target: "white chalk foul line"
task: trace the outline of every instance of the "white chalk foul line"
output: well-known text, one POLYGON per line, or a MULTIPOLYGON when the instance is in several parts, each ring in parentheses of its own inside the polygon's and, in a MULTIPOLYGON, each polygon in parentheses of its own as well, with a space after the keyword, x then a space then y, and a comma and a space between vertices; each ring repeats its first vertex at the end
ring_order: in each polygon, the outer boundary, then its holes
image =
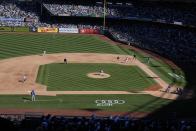
POLYGON ((45 100, 37 100, 33 101, 25 99, 24 98, 23 102, 47 102, 54 101, 63 102, 63 100, 61 99, 57 99, 45 100))

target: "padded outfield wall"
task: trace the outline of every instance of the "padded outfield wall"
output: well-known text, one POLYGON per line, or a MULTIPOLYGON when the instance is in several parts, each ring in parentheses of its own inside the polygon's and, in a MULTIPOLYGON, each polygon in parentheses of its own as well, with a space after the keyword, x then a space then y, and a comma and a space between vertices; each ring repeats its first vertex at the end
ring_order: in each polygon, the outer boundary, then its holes
POLYGON ((0 27, 0 32, 29 32, 29 30, 30 32, 29 27, 0 27))

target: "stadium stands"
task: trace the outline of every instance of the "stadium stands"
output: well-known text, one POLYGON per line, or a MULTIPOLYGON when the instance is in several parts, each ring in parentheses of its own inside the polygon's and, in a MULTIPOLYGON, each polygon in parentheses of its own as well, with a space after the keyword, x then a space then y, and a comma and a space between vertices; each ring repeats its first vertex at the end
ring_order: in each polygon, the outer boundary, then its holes
POLYGON ((28 130, 41 131, 128 131, 132 130, 137 131, 187 131, 192 131, 196 128, 196 124, 195 120, 177 119, 173 118, 173 119, 166 120, 166 119, 161 120, 153 119, 136 119, 124 116, 124 117, 117 116, 103 117, 98 117, 94 115, 93 115, 89 117, 73 117, 58 116, 46 115, 48 116, 36 117, 30 117, 20 120, 8 118, 0 118, 0 123, 4 122, 4 125, 1 125, 1 130, 3 126, 13 130, 20 131, 28 130))
MULTIPOLYGON (((52 4, 44 4, 44 5, 53 15, 64 16, 86 16, 99 17, 103 17, 103 7, 101 6, 90 6, 74 5, 68 5, 52 4)), ((107 8, 107 10, 106 11, 108 15, 109 13, 109 16, 118 16, 117 11, 117 10, 111 8, 107 8)))
POLYGON ((74 24, 65 24, 55 23, 55 24, 48 21, 49 22, 41 22, 38 14, 34 8, 33 10, 31 6, 24 7, 27 5, 24 3, 19 3, 21 2, 15 3, 11 3, 13 2, 8 3, 7 1, 3 1, 1 2, 0 3, 0 26, 20 26, 37 27, 50 27, 67 28, 98 28, 98 26, 94 26, 87 24, 80 24, 80 23, 76 25, 74 24))
MULTIPOLYGON (((106 10, 106 16, 111 18, 128 19, 138 19, 151 21, 155 21, 165 23, 180 24, 191 25, 195 25, 196 21, 195 19, 196 17, 196 7, 193 5, 187 4, 185 7, 184 4, 164 3, 151 2, 143 3, 131 2, 133 3, 119 5, 115 4, 108 4, 106 10)), ((103 17, 104 13, 103 12, 103 5, 102 3, 91 5, 74 5, 74 2, 71 6, 70 3, 58 4, 58 2, 53 2, 51 3, 49 2, 42 5, 53 15, 62 16, 80 16, 99 17, 103 17)), ((2 16, 8 18, 29 18, 33 19, 38 20, 38 18, 37 14, 33 12, 28 9, 29 7, 22 6, 21 7, 21 3, 16 5, 15 4, 11 4, 4 1, 2 1, 0 7, 0 16, 2 16), (19 8, 20 6, 22 10, 19 8)), ((24 26, 24 22, 20 24, 24 26)))
POLYGON ((156 52, 164 56, 169 57, 176 61, 187 62, 191 62, 195 63, 196 57, 196 46, 196 32, 192 30, 188 29, 180 28, 175 27, 152 24, 144 24, 146 23, 141 24, 137 23, 138 24, 131 23, 133 24, 123 26, 117 25, 113 26, 110 28, 110 32, 120 41, 122 41, 128 43, 132 43, 132 45, 136 46, 156 52))
MULTIPOLYGON (((112 18, 112 17, 116 18, 131 19, 138 19, 156 21, 166 23, 176 23, 188 25, 195 25, 196 21, 195 19, 196 17, 196 7, 190 5, 184 6, 184 4, 164 3, 149 2, 145 3, 133 2, 128 5, 124 5, 124 4, 120 5, 114 4, 108 4, 106 10, 106 16, 112 18)), ((75 4, 70 5, 66 3, 56 4, 54 2, 51 4, 43 4, 44 6, 51 14, 59 16, 82 16, 99 17, 103 17, 104 13, 102 12, 104 11, 103 4, 87 5, 73 5, 75 4)))

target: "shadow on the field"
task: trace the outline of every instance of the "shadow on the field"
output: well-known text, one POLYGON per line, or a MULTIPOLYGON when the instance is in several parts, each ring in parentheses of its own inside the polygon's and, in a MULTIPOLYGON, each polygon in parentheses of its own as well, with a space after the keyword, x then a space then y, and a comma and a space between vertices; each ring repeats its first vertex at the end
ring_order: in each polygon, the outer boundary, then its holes
POLYGON ((103 109, 91 108, 84 108, 86 109, 81 109, 83 110, 91 112, 95 112, 94 113, 97 111, 101 111, 103 109))
POLYGON ((122 114, 126 116, 127 115, 131 116, 131 114, 136 112, 140 112, 141 109, 148 107, 151 105, 157 103, 155 104, 159 104, 161 101, 159 103, 159 100, 163 99, 161 97, 162 97, 167 94, 163 92, 161 96, 160 97, 157 97, 154 99, 150 101, 149 101, 142 105, 133 110, 129 111, 131 112, 127 112, 124 114, 122 114))
MULTIPOLYGON (((169 119, 182 118, 191 118, 196 116, 196 111, 195 113, 196 107, 196 97, 189 99, 183 100, 181 94, 181 96, 167 105, 165 105, 158 109, 148 114, 146 117, 162 119, 161 118, 169 119)), ((186 65, 188 64, 183 65, 179 64, 175 64, 183 71, 179 73, 179 69, 173 66, 169 67, 172 71, 171 73, 181 75, 183 75, 182 72, 184 72, 184 79, 185 77, 186 82, 186 86, 184 87, 184 94, 186 94, 185 92, 191 90, 194 92, 196 91, 196 76, 195 78, 196 70, 196 65, 190 65, 192 64, 186 65)), ((133 112, 140 112, 142 109, 147 108, 151 108, 151 106, 160 104, 163 102, 158 100, 163 99, 161 98, 156 98, 150 101, 149 101, 133 110, 124 114, 125 115, 130 115, 130 117, 133 112)), ((173 77, 171 77, 171 83, 168 84, 173 85, 175 85, 177 82, 180 88, 184 84, 173 77)), ((165 93, 167 92, 163 92, 161 97, 162 97, 167 94, 165 93)), ((169 74, 164 74, 167 75, 169 74)))
MULTIPOLYGON (((158 64, 154 63, 150 60, 150 63, 147 65, 153 68, 160 69, 159 72, 166 76, 168 76, 168 72, 161 71, 161 68, 164 67, 168 68, 172 70, 171 73, 184 76, 186 82, 186 86, 184 88, 187 90, 193 90, 195 94, 196 90, 196 76, 195 78, 196 72, 196 60, 192 61, 192 63, 186 62, 186 59, 176 59, 169 61, 164 58, 161 56, 148 50, 135 48, 134 46, 128 46, 126 42, 126 44, 124 44, 120 41, 119 47, 123 49, 122 47, 128 48, 129 50, 130 51, 125 50, 126 54, 132 55, 136 53, 138 59, 143 63, 148 63, 147 60, 150 55, 151 56, 155 56, 156 60, 160 60, 167 64, 163 66, 158 64), (182 72, 178 71, 179 67, 182 72), (149 56, 147 57, 142 57, 146 55, 149 56)), ((158 119, 162 119, 159 116, 164 117, 167 119, 178 117, 184 117, 188 118, 192 117, 196 117, 196 111, 195 113, 196 107, 196 97, 193 98, 188 100, 181 100, 181 98, 176 99, 178 100, 173 101, 167 105, 165 105, 155 111, 150 113, 147 117, 151 117, 158 116, 158 119)), ((133 111, 126 113, 131 115, 131 112, 138 112, 147 107, 150 105, 159 104, 159 99, 162 99, 160 98, 155 98, 155 99, 148 102, 142 105, 133 111)), ((178 82, 179 87, 184 86, 182 82, 173 77, 169 77, 169 79, 172 79, 170 84, 170 85, 174 85, 178 82)), ((116 40, 109 36, 109 35, 107 36, 113 40, 116 40)), ((166 58, 168 58, 167 54, 165 54, 166 58)), ((193 58, 196 54, 192 54, 193 58)))
MULTIPOLYGON (((176 100, 167 105, 155 111, 150 114, 149 113, 149 117, 159 117, 160 119, 160 115, 162 117, 175 119, 176 118, 191 118, 196 116, 196 111, 195 113, 196 107, 196 97, 194 96, 193 98, 186 100, 181 100, 181 97, 178 98, 178 100, 176 100)), ((196 70, 196 65, 178 64, 177 64, 181 69, 184 73, 184 74, 186 81, 185 91, 188 90, 192 90, 194 94, 196 91, 196 76, 195 78, 196 70)), ((173 69, 173 72, 176 73, 176 71, 177 70, 173 69)), ((173 83, 175 83, 175 79, 173 79, 173 83)))
POLYGON ((147 78, 153 78, 151 79, 157 78, 161 78, 159 77, 153 77, 147 76, 147 78))
POLYGON ((155 68, 163 67, 165 66, 155 65, 151 65, 151 67, 157 67, 155 68))
POLYGON ((22 100, 31 101, 31 99, 26 97, 22 97, 22 100))

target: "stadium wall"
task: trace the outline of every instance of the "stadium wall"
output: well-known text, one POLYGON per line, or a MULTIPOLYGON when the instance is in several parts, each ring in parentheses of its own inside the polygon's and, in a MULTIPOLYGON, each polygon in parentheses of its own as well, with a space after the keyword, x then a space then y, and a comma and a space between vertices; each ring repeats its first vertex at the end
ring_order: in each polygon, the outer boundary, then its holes
POLYGON ((0 27, 0 32, 11 32, 12 30, 12 28, 10 27, 0 27))
POLYGON ((101 31, 98 29, 82 28, 84 29, 74 28, 59 28, 53 27, 55 28, 43 27, 37 27, 39 28, 33 27, 0 27, 0 32, 31 32, 46 33, 73 33, 88 34, 100 34, 101 31))
POLYGON ((29 27, 0 27, 0 32, 29 32, 29 30, 30 32, 29 27))

